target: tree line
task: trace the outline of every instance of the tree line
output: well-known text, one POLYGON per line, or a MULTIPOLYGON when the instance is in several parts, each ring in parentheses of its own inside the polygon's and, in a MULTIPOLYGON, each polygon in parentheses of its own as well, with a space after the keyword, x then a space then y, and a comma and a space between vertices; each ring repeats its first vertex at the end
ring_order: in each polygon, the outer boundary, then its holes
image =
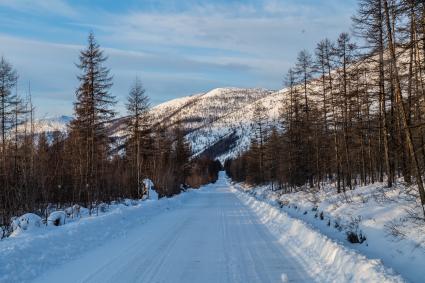
POLYGON ((425 203, 425 193, 423 183, 425 161, 425 2, 417 0, 359 0, 357 13, 353 16, 353 33, 361 42, 360 46, 353 41, 348 33, 342 33, 335 42, 325 39, 318 43, 313 54, 306 50, 300 51, 294 67, 290 69, 285 77, 286 92, 282 103, 279 127, 270 127, 267 121, 266 108, 258 102, 254 112, 253 138, 249 150, 225 164, 226 170, 234 179, 255 184, 271 183, 288 192, 304 187, 320 188, 324 183, 334 182, 338 193, 353 189, 358 185, 385 182, 390 188, 397 179, 414 186, 423 210, 425 203))
POLYGON ((185 131, 178 122, 172 128, 155 124, 150 114, 150 102, 140 79, 136 79, 130 90, 127 100, 126 130, 128 134, 123 149, 113 150, 108 126, 116 115, 114 107, 117 101, 110 90, 113 83, 110 71, 105 65, 107 58, 91 32, 88 38, 87 48, 80 51, 77 67, 80 72, 78 76, 79 85, 75 92, 74 117, 68 126, 67 132, 35 133, 34 108, 30 95, 24 98, 18 92, 18 73, 4 57, 0 58, 0 216, 1 238, 9 233, 11 217, 20 215, 26 212, 33 212, 46 217, 50 210, 77 204, 87 207, 91 214, 102 203, 107 203, 125 198, 143 198, 148 192, 142 181, 147 178, 152 180, 160 197, 178 194, 189 186, 196 187, 216 180, 221 165, 207 158, 191 158, 192 152, 189 144, 185 139, 185 131))

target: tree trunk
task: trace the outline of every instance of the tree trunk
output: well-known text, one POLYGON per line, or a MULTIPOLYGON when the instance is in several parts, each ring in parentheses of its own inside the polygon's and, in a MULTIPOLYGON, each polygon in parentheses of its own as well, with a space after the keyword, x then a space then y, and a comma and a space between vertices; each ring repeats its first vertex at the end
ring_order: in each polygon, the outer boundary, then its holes
POLYGON ((407 145, 410 153, 413 167, 414 167, 416 180, 420 197, 422 208, 425 217, 425 192, 421 174, 415 149, 413 142, 411 130, 407 122, 407 115, 406 113, 401 90, 401 86, 397 63, 396 51, 395 46, 393 40, 393 29, 391 24, 389 11, 388 4, 388 0, 383 0, 388 34, 388 40, 390 53, 393 64, 395 87, 396 102, 398 106, 399 110, 399 115, 405 132, 407 145))

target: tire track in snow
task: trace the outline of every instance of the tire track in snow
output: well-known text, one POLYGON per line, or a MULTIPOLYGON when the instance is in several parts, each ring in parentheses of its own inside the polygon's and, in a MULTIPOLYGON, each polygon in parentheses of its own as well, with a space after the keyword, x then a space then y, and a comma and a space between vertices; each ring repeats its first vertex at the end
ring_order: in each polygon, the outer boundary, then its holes
POLYGON ((287 251, 262 222, 252 209, 243 203, 231 190, 226 180, 222 177, 219 181, 195 192, 196 196, 190 198, 178 208, 158 216, 144 224, 136 226, 127 232, 125 237, 108 242, 94 251, 89 251, 78 259, 47 273, 37 281, 42 283, 57 282, 58 277, 62 283, 70 282, 164 282, 183 283, 200 282, 206 283, 221 282, 225 283, 276 282, 314 282, 308 269, 294 257, 293 253, 287 251))

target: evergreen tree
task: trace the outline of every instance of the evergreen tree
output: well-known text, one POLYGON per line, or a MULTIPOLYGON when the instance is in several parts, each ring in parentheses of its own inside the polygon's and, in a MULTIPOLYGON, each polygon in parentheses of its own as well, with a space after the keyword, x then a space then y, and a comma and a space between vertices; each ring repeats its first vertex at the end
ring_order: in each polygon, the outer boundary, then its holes
POLYGON ((252 130, 253 132, 253 139, 251 147, 252 154, 252 158, 253 162, 257 162, 259 164, 254 166, 256 169, 252 169, 250 174, 254 176, 251 176, 260 183, 264 181, 265 157, 265 145, 268 133, 267 109, 264 106, 260 101, 255 104, 254 108, 253 117, 252 116, 253 122, 252 130))
POLYGON ((148 163, 147 153, 143 155, 146 157, 142 161, 142 151, 152 151, 152 148, 149 148, 148 142, 150 139, 150 134, 149 130, 151 126, 149 123, 149 99, 145 94, 145 90, 140 80, 137 77, 130 91, 127 104, 127 110, 129 115, 128 120, 128 130, 130 133, 127 143, 127 155, 132 165, 132 169, 135 187, 137 188, 137 195, 140 199, 142 192, 142 178, 147 176, 147 174, 142 172, 142 162, 148 163))
POLYGON ((266 147, 265 152, 265 160, 266 174, 265 178, 271 182, 273 188, 276 183, 278 183, 280 160, 282 152, 281 151, 281 138, 278 131, 274 126, 271 131, 270 137, 269 137, 265 146, 266 147))
POLYGON ((306 156, 307 160, 305 171, 308 177, 311 186, 313 186, 314 168, 312 160, 312 156, 314 156, 313 139, 314 127, 311 121, 312 101, 308 97, 313 95, 313 93, 309 82, 313 77, 315 71, 315 67, 313 59, 311 54, 306 50, 302 50, 298 55, 296 64, 294 69, 297 80, 300 85, 304 99, 303 108, 304 113, 300 113, 302 127, 298 128, 303 132, 301 134, 306 142, 305 146, 306 144, 304 155, 306 156))
POLYGON ((103 163, 107 159, 108 147, 107 135, 105 131, 105 125, 115 114, 112 107, 115 103, 115 98, 110 93, 110 89, 112 85, 112 78, 109 74, 109 70, 104 64, 107 59, 96 40, 93 33, 89 33, 87 48, 80 52, 78 68, 82 71, 78 78, 80 85, 76 92, 76 101, 74 104, 75 118, 71 124, 72 135, 77 139, 75 145, 79 147, 76 157, 77 168, 80 168, 79 187, 85 191, 87 198, 86 200, 89 206, 97 199, 101 196, 101 184, 104 168, 103 163))
POLYGON ((176 182, 173 194, 179 193, 181 186, 186 186, 186 179, 190 174, 191 168, 190 159, 191 154, 192 156, 192 151, 190 145, 185 138, 184 134, 184 130, 179 122, 174 129, 175 134, 175 144, 174 148, 173 161, 174 175, 176 179, 176 182))
POLYGON ((0 224, 8 222, 8 218, 11 212, 10 188, 8 182, 8 156, 8 144, 7 140, 9 132, 13 126, 15 104, 17 99, 15 94, 13 93, 13 89, 16 85, 18 76, 10 63, 6 61, 4 57, 1 57, 0 62, 0 132, 1 144, 0 153, 1 157, 0 172, 0 212, 2 216, 0 224))
POLYGON ((343 140, 345 172, 345 185, 352 189, 351 155, 350 144, 350 134, 352 117, 351 106, 352 99, 350 89, 351 82, 349 72, 349 66, 355 62, 355 55, 356 45, 350 41, 351 39, 348 33, 341 33, 338 39, 334 50, 337 61, 337 69, 338 67, 337 78, 340 96, 340 105, 342 116, 343 140))

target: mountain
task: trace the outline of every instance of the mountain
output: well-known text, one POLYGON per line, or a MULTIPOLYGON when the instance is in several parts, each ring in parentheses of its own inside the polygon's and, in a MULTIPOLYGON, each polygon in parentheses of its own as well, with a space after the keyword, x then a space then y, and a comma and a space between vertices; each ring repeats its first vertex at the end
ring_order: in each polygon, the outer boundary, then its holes
MULTIPOLYGON (((67 125, 72 119, 72 117, 63 115, 59 116, 49 117, 46 117, 41 119, 37 119, 35 123, 34 124, 34 130, 36 134, 45 132, 48 133, 52 133, 56 131, 60 131, 62 132, 66 131, 67 127, 67 125)), ((28 126, 27 124, 27 128, 29 128, 28 126)))
POLYGON ((161 104, 153 108, 152 112, 156 120, 165 125, 170 126, 179 121, 187 131, 186 138, 190 141, 194 155, 198 155, 205 154, 223 161, 227 158, 234 156, 246 148, 251 137, 251 123, 254 106, 257 101, 263 101, 267 107, 268 105, 270 122, 273 122, 277 116, 277 105, 272 105, 279 100, 278 92, 262 89, 224 88, 218 88, 205 93, 177 99, 161 104))
MULTIPOLYGON (((150 110, 155 124, 160 124, 170 128, 178 122, 186 129, 186 137, 191 144, 195 156, 204 154, 222 161, 246 150, 252 135, 251 131, 254 108, 257 102, 261 101, 268 111, 269 124, 276 125, 282 98, 285 92, 253 88, 218 88, 207 92, 179 98, 157 105, 150 110)), ((66 124, 73 118, 66 116, 38 119, 35 127, 37 132, 66 131, 66 124)), ((113 138, 115 146, 120 147, 126 139, 126 116, 111 121, 108 125, 109 136, 113 138)))

